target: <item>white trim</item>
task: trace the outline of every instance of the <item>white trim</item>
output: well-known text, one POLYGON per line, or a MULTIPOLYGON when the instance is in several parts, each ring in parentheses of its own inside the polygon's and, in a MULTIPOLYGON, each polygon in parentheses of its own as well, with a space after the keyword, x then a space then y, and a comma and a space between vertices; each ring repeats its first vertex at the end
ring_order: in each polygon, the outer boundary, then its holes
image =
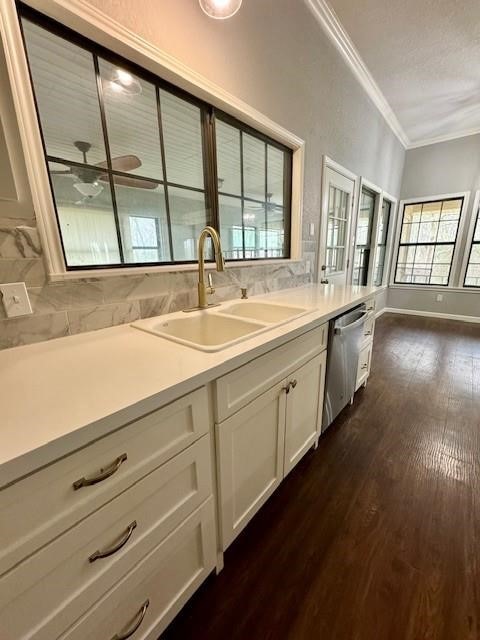
POLYGON ((474 294, 478 295, 479 292, 477 288, 469 287, 458 287, 454 286, 450 287, 439 285, 397 284, 390 284, 389 287, 390 289, 399 290, 417 291, 442 292, 457 293, 474 294))
POLYGON ((307 5, 332 42, 336 47, 374 104, 380 112, 391 129, 405 148, 411 143, 409 139, 389 104, 360 55, 358 51, 333 10, 325 0, 305 0, 307 5))
MULTIPOLYGON (((399 245, 403 216, 403 212, 405 205, 418 202, 426 202, 432 200, 442 200, 456 198, 463 198, 463 203, 460 215, 460 219, 450 272, 450 279, 448 285, 440 288, 443 290, 451 290, 455 288, 457 283, 451 284, 458 270, 459 253, 462 242, 466 220, 470 195, 469 191, 446 194, 439 194, 414 197, 400 200, 398 210, 397 221, 395 233, 394 248, 391 265, 389 286, 394 287, 400 286, 410 289, 416 286, 415 284, 401 283, 394 283, 399 250, 399 245)), ((426 284, 420 286, 424 290, 432 290, 439 285, 430 285, 426 284)))
POLYGON ((353 182, 352 200, 347 222, 346 237, 348 244, 345 251, 346 266, 344 271, 339 271, 327 274, 329 278, 333 278, 345 275, 345 280, 344 284, 347 284, 351 266, 351 228, 353 224, 353 220, 357 206, 357 195, 358 191, 359 177, 355 174, 335 161, 327 155, 323 155, 322 160, 321 191, 321 200, 320 223, 317 248, 317 272, 316 274, 317 282, 321 281, 324 275, 321 269, 321 263, 324 256, 324 243, 326 243, 326 234, 328 222, 328 205, 329 191, 327 188, 327 170, 329 169, 337 173, 347 179, 353 182))
POLYGON ((413 149, 421 147, 455 140, 461 138, 480 134, 480 128, 476 128, 467 130, 460 132, 442 135, 430 138, 423 139, 416 141, 410 142, 407 147, 407 150, 413 149))
POLYGON ((469 227, 467 233, 466 241, 464 246, 465 248, 462 264, 459 277, 459 284, 463 290, 478 292, 478 287, 465 287, 464 284, 470 256, 471 253, 473 240, 477 218, 477 213, 480 207, 480 190, 477 190, 474 198, 469 227))
POLYGON ((367 266, 367 281, 366 286, 372 286, 373 272, 373 266, 377 247, 378 227, 379 214, 381 203, 382 189, 372 182, 362 176, 359 182, 356 213, 354 221, 354 225, 352 225, 351 254, 351 277, 349 281, 353 282, 353 274, 358 224, 360 212, 360 207, 362 192, 364 188, 376 194, 373 216, 371 223, 370 248, 369 262, 367 266))
MULTIPOLYGON (((299 260, 302 255, 302 226, 305 142, 255 109, 188 67, 178 60, 144 39, 83 0, 26 0, 27 4, 96 42, 149 70, 157 75, 232 115, 293 150, 291 238, 291 260, 299 260)), ((33 93, 14 0, 0 0, 0 34, 5 51, 7 67, 38 227, 43 247, 47 273, 52 280, 127 274, 178 270, 178 265, 163 267, 125 267, 114 269, 95 269, 82 272, 68 272, 65 264, 35 108, 33 93)))
POLYGON ((471 323, 480 323, 480 317, 476 316, 472 316, 460 315, 436 312, 430 312, 418 310, 405 309, 399 308, 385 307, 382 313, 391 313, 405 315, 411 315, 444 319, 454 320, 471 323))

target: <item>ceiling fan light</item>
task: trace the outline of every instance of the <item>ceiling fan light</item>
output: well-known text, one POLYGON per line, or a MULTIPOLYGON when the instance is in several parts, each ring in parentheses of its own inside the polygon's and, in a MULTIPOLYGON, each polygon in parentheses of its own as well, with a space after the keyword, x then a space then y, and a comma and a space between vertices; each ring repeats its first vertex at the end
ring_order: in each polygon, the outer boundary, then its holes
POLYGON ((238 12, 242 4, 242 0, 199 0, 200 6, 207 15, 215 19, 226 19, 231 17, 238 12))
POLYGON ((98 196, 103 190, 103 185, 102 185, 96 181, 94 182, 78 182, 73 185, 81 195, 87 198, 93 198, 98 196))
POLYGON ((140 95, 142 92, 142 87, 138 79, 126 70, 118 68, 113 71, 112 77, 108 85, 112 93, 117 94, 122 94, 130 96, 140 95))

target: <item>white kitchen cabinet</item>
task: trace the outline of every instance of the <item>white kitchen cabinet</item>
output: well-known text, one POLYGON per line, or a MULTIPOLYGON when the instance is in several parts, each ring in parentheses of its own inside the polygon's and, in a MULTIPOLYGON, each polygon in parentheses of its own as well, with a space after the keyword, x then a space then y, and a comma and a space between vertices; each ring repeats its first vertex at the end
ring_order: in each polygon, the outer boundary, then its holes
POLYGON ((283 479, 286 395, 283 382, 278 384, 223 422, 216 425, 216 434, 221 520, 222 545, 225 550, 278 486, 283 479))
POLYGON ((359 354, 357 373, 356 390, 363 384, 366 384, 370 371, 371 359, 372 348, 372 344, 373 343, 369 342, 362 348, 359 354))
POLYGON ((317 441, 321 428, 326 362, 326 353, 324 351, 292 374, 290 382, 290 389, 287 397, 286 410, 285 439, 284 476, 288 474, 313 444, 317 441))
MULTIPOLYGON (((289 375, 268 390, 262 392, 264 380, 252 375, 250 389, 244 384, 243 395, 256 398, 224 421, 216 424, 216 446, 219 491, 222 550, 226 549, 311 446, 315 444, 320 434, 323 403, 326 357, 322 341, 318 343, 317 355, 298 368, 284 369, 289 375)), ((279 366, 284 367, 274 350, 271 359, 279 366)), ((255 360, 246 366, 253 372, 255 368, 255 360)), ((289 352, 294 351, 295 345, 293 340, 289 352)), ((217 390, 224 389, 225 385, 220 384, 217 390)), ((248 371, 241 374, 244 380, 248 371)))

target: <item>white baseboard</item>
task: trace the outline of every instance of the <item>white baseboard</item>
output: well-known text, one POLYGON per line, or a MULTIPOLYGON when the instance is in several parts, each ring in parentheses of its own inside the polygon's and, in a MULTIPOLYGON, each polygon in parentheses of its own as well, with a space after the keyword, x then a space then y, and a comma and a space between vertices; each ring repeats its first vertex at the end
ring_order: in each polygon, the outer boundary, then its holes
POLYGON ((382 316, 385 312, 389 310, 387 307, 383 307, 383 308, 377 311, 375 315, 375 319, 377 319, 382 316))
POLYGON ((426 311, 416 310, 397 308, 385 307, 375 316, 378 317, 384 313, 391 313, 408 315, 412 315, 445 319, 456 320, 471 323, 480 323, 480 317, 476 316, 469 316, 426 311))

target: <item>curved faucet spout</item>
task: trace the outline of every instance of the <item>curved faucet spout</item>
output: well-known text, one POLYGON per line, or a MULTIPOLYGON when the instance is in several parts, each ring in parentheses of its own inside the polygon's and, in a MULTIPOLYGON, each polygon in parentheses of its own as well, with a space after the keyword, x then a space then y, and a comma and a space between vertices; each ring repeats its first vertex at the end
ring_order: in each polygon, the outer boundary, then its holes
POLYGON ((209 273, 209 284, 205 285, 205 261, 204 257, 205 249, 205 242, 208 236, 212 239, 216 269, 219 272, 224 271, 225 265, 221 245, 220 237, 217 231, 212 226, 206 226, 200 234, 198 242, 198 264, 199 268, 198 289, 198 306, 193 309, 188 309, 184 311, 192 311, 198 309, 205 309, 210 306, 207 301, 207 295, 215 293, 211 281, 209 273))

